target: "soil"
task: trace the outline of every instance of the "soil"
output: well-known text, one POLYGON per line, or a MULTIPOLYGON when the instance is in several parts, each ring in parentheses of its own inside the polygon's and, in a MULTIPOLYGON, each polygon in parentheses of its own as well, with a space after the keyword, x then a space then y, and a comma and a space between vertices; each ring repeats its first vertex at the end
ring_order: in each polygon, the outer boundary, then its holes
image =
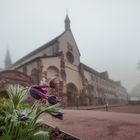
POLYGON ((66 132, 81 138, 83 140, 132 140, 140 140, 140 114, 140 106, 125 106, 121 107, 112 107, 107 111, 104 110, 106 109, 90 110, 66 110, 62 110, 64 113, 64 120, 61 121, 57 119, 55 119, 48 115, 44 114, 42 117, 42 119, 49 124, 62 130, 66 132))

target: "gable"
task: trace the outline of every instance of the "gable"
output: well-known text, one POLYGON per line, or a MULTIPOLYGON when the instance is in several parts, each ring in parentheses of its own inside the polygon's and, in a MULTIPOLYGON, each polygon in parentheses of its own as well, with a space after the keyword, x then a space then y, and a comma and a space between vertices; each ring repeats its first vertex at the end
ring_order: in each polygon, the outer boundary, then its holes
POLYGON ((74 55, 73 56, 72 60, 73 59, 74 59, 72 63, 74 65, 78 66, 80 63, 80 53, 74 38, 72 32, 70 30, 66 30, 68 31, 65 31, 63 35, 59 38, 58 37, 59 47, 59 51, 62 52, 63 52, 65 60, 70 63, 67 57, 68 57, 68 54, 74 55))

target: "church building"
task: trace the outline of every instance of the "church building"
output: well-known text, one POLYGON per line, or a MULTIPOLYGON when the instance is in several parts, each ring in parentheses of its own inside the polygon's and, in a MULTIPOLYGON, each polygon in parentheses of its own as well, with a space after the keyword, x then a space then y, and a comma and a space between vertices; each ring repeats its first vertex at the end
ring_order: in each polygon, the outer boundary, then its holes
MULTIPOLYGON (((33 51, 28 54, 13 64, 10 69, 19 71, 23 72, 32 78, 33 84, 46 84, 48 78, 57 77, 63 81, 64 86, 60 95, 65 101, 66 106, 87 105, 94 105, 115 104, 126 104, 128 99, 128 95, 126 89, 122 86, 120 81, 114 81, 109 78, 107 70, 101 73, 88 66, 80 61, 80 52, 77 45, 71 30, 69 18, 67 14, 64 23, 65 21, 65 28, 64 32, 52 40, 33 51)), ((5 63, 10 63, 9 61, 5 63)))

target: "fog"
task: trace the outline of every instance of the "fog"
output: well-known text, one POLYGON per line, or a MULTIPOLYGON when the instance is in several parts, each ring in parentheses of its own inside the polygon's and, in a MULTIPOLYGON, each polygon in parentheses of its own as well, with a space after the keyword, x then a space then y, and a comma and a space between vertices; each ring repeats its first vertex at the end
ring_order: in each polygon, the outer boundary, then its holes
POLYGON ((12 60, 13 63, 28 53, 39 47, 45 43, 49 41, 60 34, 64 31, 64 21, 66 14, 66 9, 68 9, 68 14, 71 21, 71 28, 79 49, 81 54, 81 61, 87 65, 100 72, 107 70, 111 79, 116 80, 121 80, 123 85, 130 91, 136 84, 140 83, 140 70, 137 69, 137 64, 140 60, 140 7, 140 0, 58 0, 60 1, 54 0, 0 0, 0 67, 3 68, 4 66, 4 61, 7 47, 9 48, 12 60))

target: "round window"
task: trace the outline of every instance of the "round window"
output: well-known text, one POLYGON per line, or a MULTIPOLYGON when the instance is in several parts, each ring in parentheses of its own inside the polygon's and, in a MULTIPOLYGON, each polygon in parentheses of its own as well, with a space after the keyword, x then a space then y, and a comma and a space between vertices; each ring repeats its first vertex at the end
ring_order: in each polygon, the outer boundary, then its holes
POLYGON ((66 54, 66 56, 68 60, 71 64, 74 62, 74 57, 72 53, 68 51, 66 54))

